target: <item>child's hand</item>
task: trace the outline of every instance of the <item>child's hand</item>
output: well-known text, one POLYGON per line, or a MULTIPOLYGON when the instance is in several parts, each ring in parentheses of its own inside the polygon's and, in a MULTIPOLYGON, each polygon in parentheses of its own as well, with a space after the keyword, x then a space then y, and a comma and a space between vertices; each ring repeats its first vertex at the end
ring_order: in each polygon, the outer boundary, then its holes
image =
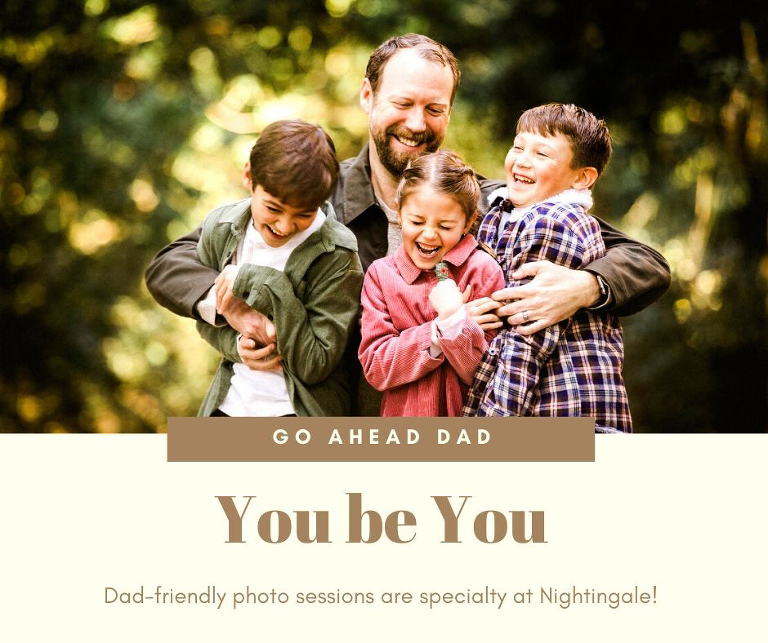
POLYGON ((217 313, 225 317, 230 326, 243 335, 253 338, 260 347, 277 341, 275 326, 266 316, 247 305, 244 301, 234 296, 233 291, 233 286, 238 270, 237 266, 227 265, 215 280, 214 285, 217 298, 217 313))
POLYGON ((279 354, 275 353, 276 345, 272 343, 260 348, 257 347, 257 343, 252 339, 241 335, 238 341, 238 352, 243 362, 249 369, 259 371, 282 370, 281 364, 282 358, 279 354))
POLYGON ((266 316, 249 306, 242 300, 235 297, 221 313, 225 318, 230 326, 244 336, 255 339, 258 346, 264 346, 277 341, 276 330, 274 325, 266 316))
POLYGON ((437 283, 430 292, 429 299, 431 305, 438 315, 438 319, 444 319, 451 316, 463 306, 464 302, 464 297, 453 279, 445 279, 437 283))
POLYGON ((238 267, 230 264, 225 267, 217 277, 214 283, 217 301, 217 312, 223 315, 222 311, 228 307, 234 298, 233 289, 234 282, 238 273, 238 267))
POLYGON ((503 322, 494 311, 504 304, 502 302, 493 300, 489 297, 482 298, 465 303, 465 309, 469 317, 473 319, 478 324, 482 330, 486 331, 499 328, 503 325, 503 322))

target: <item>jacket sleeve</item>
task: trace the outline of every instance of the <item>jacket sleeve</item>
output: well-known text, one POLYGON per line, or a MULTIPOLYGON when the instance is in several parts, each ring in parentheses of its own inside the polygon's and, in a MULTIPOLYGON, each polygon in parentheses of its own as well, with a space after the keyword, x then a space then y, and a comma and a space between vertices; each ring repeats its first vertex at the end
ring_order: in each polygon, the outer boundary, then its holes
MULTIPOLYGON (((234 363, 242 361, 237 350, 237 332, 227 325, 219 326, 213 326, 203 321, 198 321, 196 327, 199 335, 207 342, 225 359, 234 363)), ((218 266, 217 256, 218 250, 215 246, 212 232, 217 220, 217 210, 208 215, 199 228, 185 238, 192 238, 197 235, 196 251, 197 261, 204 266, 218 266)))
POLYGON ((353 325, 357 323, 360 291, 363 276, 357 254, 352 251, 338 249, 334 252, 322 255, 308 270, 297 294, 287 276, 282 272, 272 268, 243 263, 233 286, 233 293, 274 322, 277 335, 277 349, 283 360, 283 365, 306 385, 314 385, 326 379, 342 359, 353 325))
POLYGON ((200 336, 207 342, 225 359, 234 363, 238 363, 242 361, 237 350, 237 332, 229 326, 224 326, 216 327, 204 322, 199 322, 195 325, 200 336))
MULTIPOLYGON (((460 335, 451 340, 444 339, 438 334, 439 343, 446 358, 464 384, 471 384, 475 373, 490 342, 498 331, 490 330, 484 333, 476 323, 467 317, 460 335)), ((479 263, 478 269, 473 271, 469 281, 473 286, 472 299, 480 299, 484 297, 489 297, 492 293, 505 287, 503 272, 499 265, 489 256, 483 254, 474 260, 479 263)), ((477 253, 484 252, 478 249, 477 253)))
POLYGON ((198 256, 197 247, 201 232, 200 226, 196 230, 174 241, 161 250, 153 259, 146 271, 145 278, 148 290, 158 303, 178 315, 200 319, 195 310, 195 305, 213 285, 219 271, 203 264, 198 256))
POLYGON ((475 372, 481 361, 488 344, 484 334, 479 325, 470 318, 466 316, 461 332, 453 339, 442 338, 438 329, 438 342, 445 358, 456 372, 461 381, 467 384, 471 384, 475 372))
POLYGON ((642 310, 660 298, 669 289, 671 276, 668 264, 661 254, 648 246, 627 237, 620 230, 597 218, 606 248, 606 255, 583 267, 603 277, 610 287, 611 298, 604 311, 617 315, 624 316, 633 314, 642 310))
POLYGON ((414 381, 439 367, 445 360, 444 353, 433 359, 429 352, 431 341, 431 321, 399 331, 395 326, 390 315, 384 293, 374 264, 367 271, 361 298, 363 309, 362 317, 361 340, 358 355, 365 377, 372 386, 382 392, 414 381))

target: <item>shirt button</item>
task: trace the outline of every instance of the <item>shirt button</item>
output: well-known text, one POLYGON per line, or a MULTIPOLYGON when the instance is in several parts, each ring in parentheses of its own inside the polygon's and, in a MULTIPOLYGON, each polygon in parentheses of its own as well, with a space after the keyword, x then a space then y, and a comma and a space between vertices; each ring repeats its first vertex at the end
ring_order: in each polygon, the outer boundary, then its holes
POLYGON ((497 350, 496 348, 489 348, 488 350, 488 354, 492 356, 496 356, 498 351, 497 350))

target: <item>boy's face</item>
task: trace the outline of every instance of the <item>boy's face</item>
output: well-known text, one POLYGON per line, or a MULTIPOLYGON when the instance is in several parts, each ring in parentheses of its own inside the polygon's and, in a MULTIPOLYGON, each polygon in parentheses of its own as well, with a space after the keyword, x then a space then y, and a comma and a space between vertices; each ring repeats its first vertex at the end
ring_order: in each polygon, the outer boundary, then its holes
POLYGON ((400 209, 399 218, 402 230, 404 249, 415 265, 422 270, 432 269, 461 239, 462 235, 466 233, 471 225, 459 203, 451 196, 434 191, 429 185, 422 185, 406 197, 400 209))
POLYGON ((254 226, 268 246, 276 248, 281 246, 298 233, 308 228, 313 222, 317 213, 317 208, 296 208, 284 203, 264 190, 260 185, 256 185, 251 191, 251 213, 254 226))
POLYGON ((506 175, 509 198, 516 207, 527 207, 544 200, 572 187, 576 187, 581 174, 580 169, 571 169, 573 154, 570 142, 565 136, 559 133, 553 136, 524 131, 517 134, 505 160, 506 175))

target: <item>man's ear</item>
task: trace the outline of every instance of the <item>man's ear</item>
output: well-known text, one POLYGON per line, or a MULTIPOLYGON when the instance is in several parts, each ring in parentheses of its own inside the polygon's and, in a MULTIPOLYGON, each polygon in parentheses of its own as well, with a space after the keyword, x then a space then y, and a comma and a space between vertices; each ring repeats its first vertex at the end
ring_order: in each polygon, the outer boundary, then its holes
POLYGON ((373 104, 374 93, 368 78, 364 78, 360 92, 360 104, 366 113, 370 114, 373 104))
POLYGON ((244 166, 242 178, 242 183, 244 187, 248 192, 252 192, 251 177, 250 164, 250 160, 247 160, 244 166))
POLYGON ((577 189, 590 189, 596 181, 598 177, 598 173, 595 167, 588 166, 579 169, 575 180, 572 184, 572 188, 577 189))

